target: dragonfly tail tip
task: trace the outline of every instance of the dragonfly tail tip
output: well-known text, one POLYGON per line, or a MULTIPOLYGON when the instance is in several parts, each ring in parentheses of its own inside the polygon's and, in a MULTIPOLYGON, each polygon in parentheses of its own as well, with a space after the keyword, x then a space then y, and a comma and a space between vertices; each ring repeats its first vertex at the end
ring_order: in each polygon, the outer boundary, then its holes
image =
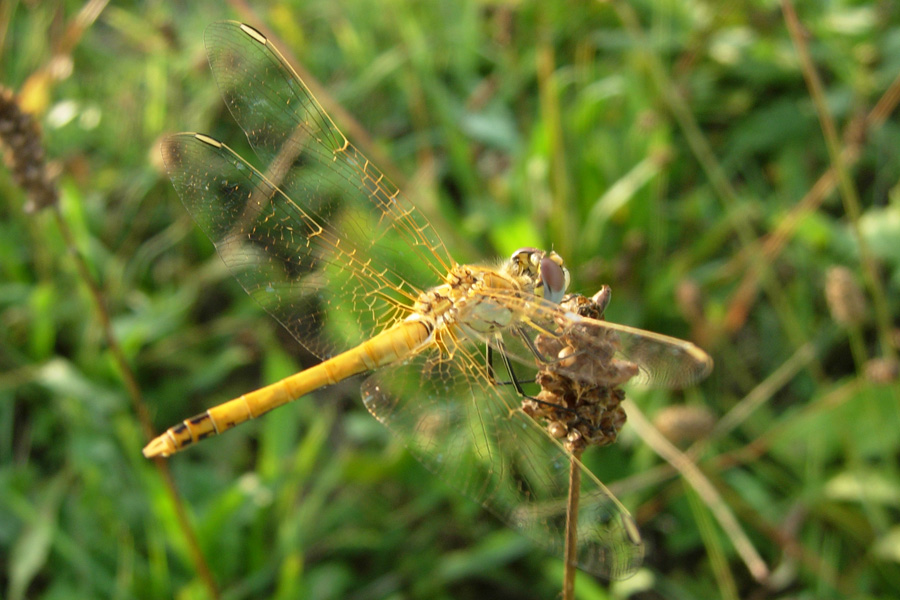
POLYGON ((166 457, 171 455, 175 451, 169 438, 165 433, 155 438, 143 448, 142 453, 147 458, 153 458, 159 456, 166 457))

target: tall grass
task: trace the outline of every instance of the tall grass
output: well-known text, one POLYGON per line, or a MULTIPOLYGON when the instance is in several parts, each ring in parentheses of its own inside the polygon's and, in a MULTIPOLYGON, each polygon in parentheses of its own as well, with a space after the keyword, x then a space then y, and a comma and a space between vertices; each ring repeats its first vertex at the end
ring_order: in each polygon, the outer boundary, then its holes
POLYGON ((709 381, 682 394, 632 388, 633 421, 615 446, 586 453, 585 461, 636 516, 647 544, 646 564, 635 578, 612 585, 579 575, 578 598, 894 597, 900 591, 898 330, 900 129, 895 115, 900 69, 900 12, 890 3, 734 3, 721 8, 694 2, 446 2, 309 0, 223 8, 217 4, 4 3, 0 9, 0 83, 15 91, 43 128, 43 144, 60 193, 59 211, 25 212, 28 195, 0 168, 0 592, 7 598, 375 598, 556 597, 563 567, 429 475, 359 405, 358 381, 341 384, 191 450, 169 463, 173 485, 139 452, 145 440, 139 405, 157 429, 310 364, 297 343, 244 294, 185 212, 162 171, 156 144, 167 132, 206 131, 251 154, 220 98, 205 61, 201 33, 211 21, 234 17, 266 30, 320 87, 319 97, 350 137, 422 208, 461 261, 491 260, 522 246, 552 247, 565 257, 578 292, 593 293, 605 282, 612 286, 611 320, 691 339, 713 354, 717 367, 709 381))

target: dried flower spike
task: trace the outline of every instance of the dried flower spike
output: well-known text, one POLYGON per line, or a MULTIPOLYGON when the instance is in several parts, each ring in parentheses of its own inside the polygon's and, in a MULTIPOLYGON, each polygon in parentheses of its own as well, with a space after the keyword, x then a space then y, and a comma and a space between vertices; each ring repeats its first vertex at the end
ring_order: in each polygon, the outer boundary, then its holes
POLYGON ((867 379, 873 383, 880 384, 888 384, 897 380, 900 375, 900 365, 895 359, 883 358, 872 358, 865 365, 865 374, 867 379))
MULTIPOLYGON (((626 420, 626 415, 621 405, 626 393, 618 387, 638 373, 637 365, 614 357, 618 341, 612 331, 604 343, 594 344, 589 352, 578 347, 578 324, 569 323, 559 336, 540 335, 535 341, 535 346, 546 357, 560 361, 546 364, 539 372, 536 381, 542 388, 535 398, 526 398, 523 402, 523 410, 532 417, 544 423, 552 437, 563 440, 564 447, 577 456, 588 446, 603 446, 613 443, 626 420)), ((610 287, 605 286, 591 298, 576 294, 567 295, 560 304, 562 310, 599 320, 610 298, 610 287)))
POLYGON ((56 204, 58 200, 58 192, 47 171, 40 129, 32 116, 22 110, 17 97, 11 90, 0 87, 0 142, 5 147, 4 160, 11 171, 15 182, 28 195, 28 201, 25 207, 26 212, 33 212, 56 204))
POLYGON ((825 290, 826 300, 833 319, 839 324, 843 326, 859 325, 864 321, 867 307, 865 298, 851 270, 843 266, 835 266, 828 269, 826 273, 825 290))
POLYGON ((715 425, 715 419, 713 415, 707 408, 700 406, 673 405, 661 409, 654 418, 654 424, 661 433, 672 443, 678 445, 692 442, 706 437, 715 425))

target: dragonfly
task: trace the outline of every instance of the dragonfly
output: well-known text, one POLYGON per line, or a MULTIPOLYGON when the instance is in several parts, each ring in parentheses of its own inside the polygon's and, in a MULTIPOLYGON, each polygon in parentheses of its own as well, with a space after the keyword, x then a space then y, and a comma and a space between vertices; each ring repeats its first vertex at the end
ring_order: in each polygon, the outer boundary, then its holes
POLYGON ((542 354, 533 341, 577 334, 576 351, 589 353, 613 338, 619 356, 637 366, 638 379, 655 386, 684 387, 703 379, 713 367, 708 355, 690 342, 569 312, 559 305, 569 285, 569 273, 558 254, 524 246, 504 261, 481 265, 457 263, 425 216, 344 136, 282 54, 262 33, 245 24, 230 21, 211 24, 204 35, 210 65, 224 100, 262 165, 258 169, 222 142, 201 133, 178 133, 161 143, 168 175, 187 209, 243 288, 321 362, 292 376, 209 409, 168 429, 143 448, 146 457, 165 457, 319 389, 365 372, 361 398, 370 413, 403 441, 420 462, 440 478, 552 553, 563 554, 570 464, 581 471, 576 560, 580 568, 607 578, 623 578, 633 573, 643 561, 643 547, 637 527, 627 510, 562 443, 522 409, 524 376, 546 366, 574 378, 590 378, 582 371, 566 373, 566 361, 542 354))

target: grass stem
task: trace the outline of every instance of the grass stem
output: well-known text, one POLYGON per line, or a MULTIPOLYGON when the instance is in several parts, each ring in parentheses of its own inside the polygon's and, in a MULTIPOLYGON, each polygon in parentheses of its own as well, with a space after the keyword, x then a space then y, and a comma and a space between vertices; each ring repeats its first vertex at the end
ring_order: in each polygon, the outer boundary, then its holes
POLYGON ((570 462, 569 485, 566 514, 566 543, 564 555, 564 574, 562 600, 574 600, 575 578, 577 570, 577 527, 581 480, 580 452, 573 453, 573 457, 570 462))

